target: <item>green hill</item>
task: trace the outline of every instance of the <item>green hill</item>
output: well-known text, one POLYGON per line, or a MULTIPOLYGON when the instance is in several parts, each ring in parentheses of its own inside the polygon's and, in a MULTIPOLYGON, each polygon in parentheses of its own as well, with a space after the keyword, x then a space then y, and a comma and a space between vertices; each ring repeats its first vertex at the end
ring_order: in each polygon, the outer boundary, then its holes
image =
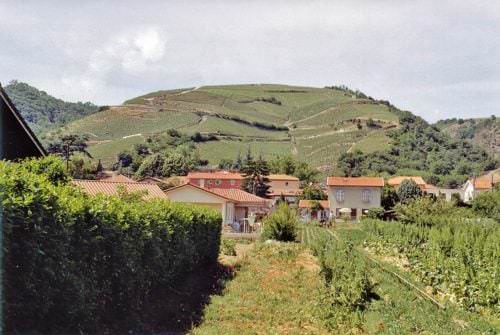
POLYGON ((47 93, 25 83, 19 82, 14 80, 4 87, 5 90, 21 114, 36 134, 42 137, 47 130, 58 127, 82 117, 89 115, 98 111, 99 107, 89 102, 84 103, 80 102, 74 103, 66 102, 48 95, 47 93))
POLYGON ((491 155, 500 160, 500 119, 494 116, 489 118, 467 119, 455 119, 457 118, 442 120, 435 125, 453 138, 467 140, 481 147, 491 155))
POLYGON ((114 161, 117 153, 145 140, 149 135, 173 128, 188 135, 198 133, 215 135, 219 140, 197 144, 201 157, 216 165, 223 158, 234 159, 239 152, 244 153, 249 146, 254 153, 266 156, 289 153, 326 172, 331 170, 340 154, 355 148, 368 152, 389 148, 388 130, 398 126, 398 116, 388 105, 342 87, 328 88, 316 88, 279 85, 247 85, 215 86, 155 92, 128 100, 122 106, 116 106, 73 122, 63 128, 63 132, 86 134, 90 137, 90 152, 108 164, 114 161))

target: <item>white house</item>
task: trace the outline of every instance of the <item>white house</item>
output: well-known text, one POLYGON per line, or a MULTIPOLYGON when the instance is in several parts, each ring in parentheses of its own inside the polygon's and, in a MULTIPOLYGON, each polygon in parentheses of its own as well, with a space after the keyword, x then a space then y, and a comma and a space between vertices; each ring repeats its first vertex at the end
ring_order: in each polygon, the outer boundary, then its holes
POLYGON ((482 178, 471 178, 464 184, 463 189, 463 198, 465 202, 470 202, 474 199, 476 195, 485 192, 493 190, 493 184, 492 179, 487 177, 482 178))

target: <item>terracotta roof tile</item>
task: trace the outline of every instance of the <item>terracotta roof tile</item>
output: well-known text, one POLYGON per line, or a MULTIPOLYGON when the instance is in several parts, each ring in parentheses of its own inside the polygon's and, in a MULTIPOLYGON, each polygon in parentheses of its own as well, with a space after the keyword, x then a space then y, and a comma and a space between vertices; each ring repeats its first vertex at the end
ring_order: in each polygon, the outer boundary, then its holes
POLYGON ((238 203, 258 203, 265 204, 267 200, 250 193, 244 191, 240 189, 227 189, 217 188, 213 188, 209 190, 216 194, 232 200, 238 203))
POLYGON ((485 177, 487 178, 477 178, 474 182, 474 187, 477 189, 491 189, 493 186, 491 179, 492 178, 485 177))
POLYGON ((329 208, 329 201, 327 200, 300 200, 299 203, 298 207, 301 208, 311 208, 312 204, 314 201, 318 201, 324 209, 329 208))
POLYGON ((271 181, 279 181, 283 180, 284 181, 299 181, 299 178, 292 176, 284 174, 270 174, 270 175, 266 177, 271 181))
POLYGON ((90 195, 95 195, 99 194, 108 195, 118 195, 119 186, 123 186, 129 192, 147 191, 147 193, 144 197, 144 199, 148 199, 157 198, 167 199, 166 194, 155 184, 146 183, 130 182, 119 182, 103 180, 73 180, 72 183, 77 186, 83 189, 84 192, 90 195))
POLYGON ((244 179, 244 178, 240 173, 224 171, 208 172, 198 172, 194 171, 196 172, 189 172, 187 176, 188 179, 244 179))
POLYGON ((397 186, 401 184, 404 180, 413 180, 417 185, 422 186, 426 185, 426 183, 421 176, 397 176, 389 179, 388 180, 388 184, 393 186, 397 186))
POLYGON ((384 179, 377 177, 327 177, 327 186, 357 186, 364 187, 362 186, 371 187, 384 187, 384 179))

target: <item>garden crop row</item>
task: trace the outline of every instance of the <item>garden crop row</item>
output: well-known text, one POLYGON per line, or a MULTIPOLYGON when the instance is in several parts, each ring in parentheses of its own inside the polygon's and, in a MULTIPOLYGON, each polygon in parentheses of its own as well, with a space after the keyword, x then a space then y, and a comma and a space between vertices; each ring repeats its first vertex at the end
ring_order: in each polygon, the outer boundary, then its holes
POLYGON ((171 203, 163 200, 143 201, 137 196, 129 195, 124 198, 99 196, 91 198, 69 185, 61 162, 53 158, 16 163, 0 162, 0 186, 3 216, 4 248, 4 313, 6 330, 13 331, 35 330, 46 332, 80 329, 85 332, 97 332, 96 327, 113 324, 134 325, 141 319, 141 312, 151 296, 159 289, 174 288, 176 282, 200 265, 216 261, 219 249, 221 222, 220 214, 212 210, 171 203))
POLYGON ((447 223, 445 219, 438 225, 429 226, 370 220, 365 223, 365 230, 370 234, 365 245, 380 254, 390 254, 394 256, 405 256, 409 262, 409 270, 423 283, 444 294, 451 300, 469 310, 487 312, 495 314, 500 313, 500 304, 498 292, 500 286, 499 271, 500 247, 498 243, 500 239, 500 226, 494 222, 475 223, 469 220, 454 220, 447 223))

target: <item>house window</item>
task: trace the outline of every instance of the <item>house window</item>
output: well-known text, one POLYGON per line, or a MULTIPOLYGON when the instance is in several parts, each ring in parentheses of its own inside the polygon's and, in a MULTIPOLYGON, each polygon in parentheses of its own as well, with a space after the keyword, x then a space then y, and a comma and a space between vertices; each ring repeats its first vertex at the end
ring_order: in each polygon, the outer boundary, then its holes
POLYGON ((235 180, 230 180, 230 185, 233 186, 237 183, 236 182, 235 180))
POLYGON ((219 179, 218 178, 215 182, 216 185, 219 186, 221 185, 221 180, 219 179))
POLYGON ((337 202, 343 202, 345 197, 345 191, 341 189, 336 191, 336 198, 337 202))
POLYGON ((371 190, 366 189, 362 191, 362 201, 366 203, 370 202, 371 200, 371 190))
POLYGON ((288 186, 290 184, 287 182, 285 182, 285 186, 288 186))

